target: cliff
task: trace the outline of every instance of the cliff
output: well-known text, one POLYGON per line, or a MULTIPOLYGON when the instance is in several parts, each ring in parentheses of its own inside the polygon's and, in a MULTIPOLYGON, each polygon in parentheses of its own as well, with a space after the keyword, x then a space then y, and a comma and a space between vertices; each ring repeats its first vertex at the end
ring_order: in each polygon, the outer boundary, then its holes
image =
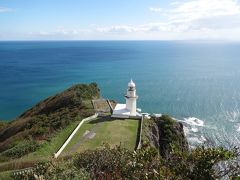
MULTIPOLYGON (((224 172, 221 168, 216 170, 216 166, 220 162, 225 162, 230 159, 239 158, 239 153, 221 148, 207 148, 201 147, 188 151, 188 144, 183 131, 183 125, 166 115, 158 118, 144 119, 142 133, 142 148, 135 151, 129 150, 118 146, 113 148, 108 145, 102 148, 97 148, 93 150, 88 150, 73 156, 71 155, 56 159, 49 159, 42 162, 38 159, 34 162, 35 166, 30 162, 20 162, 20 166, 16 166, 16 161, 10 162, 6 167, 5 161, 16 159, 36 150, 42 140, 49 140, 54 134, 58 130, 66 127, 71 121, 91 115, 94 111, 91 101, 100 97, 100 92, 95 83, 87 85, 81 84, 72 87, 61 93, 46 99, 24 113, 15 120, 9 123, 0 123, 0 161, 4 162, 0 168, 0 172, 8 170, 2 174, 3 179, 36 179, 37 176, 41 179, 141 179, 221 179, 221 176, 231 175, 227 177, 240 175, 239 165, 231 164, 231 169, 224 172), (17 171, 12 176, 9 170, 31 166, 30 170, 17 171)), ((96 106, 97 110, 106 109, 104 105, 101 103, 96 106)))
POLYGON ((16 156, 15 153, 19 153, 22 148, 22 142, 26 141, 25 145, 31 144, 30 147, 25 149, 24 152, 20 153, 19 156, 26 154, 29 151, 35 151, 35 146, 33 149, 32 144, 38 145, 34 142, 50 139, 55 132, 60 129, 65 127, 72 121, 74 121, 79 118, 83 118, 94 114, 94 110, 91 101, 93 99, 100 98, 100 91, 98 88, 96 83, 92 83, 90 84, 79 84, 72 87, 60 93, 46 99, 42 101, 30 109, 25 112, 15 120, 9 123, 0 126, 0 160, 1 162, 1 157, 5 156, 9 157, 16 156))
MULTIPOLYGON (((30 109, 25 112, 12 122, 0 124, 0 162, 18 158, 35 151, 39 148, 43 142, 50 141, 58 131, 65 128, 74 121, 87 117, 95 113, 92 100, 100 98, 100 91, 95 83, 88 84, 90 85, 82 84, 76 85, 60 93, 46 99, 40 102, 30 109)), ((182 151, 189 149, 184 134, 182 124, 175 121, 168 116, 163 116, 159 118, 153 118, 149 120, 144 120, 143 129, 143 136, 142 140, 144 145, 149 144, 158 149, 162 157, 168 158, 173 148, 176 148, 182 151)), ((100 102, 98 100, 93 102, 100 102)))
POLYGON ((100 96, 100 91, 98 88, 96 83, 92 83, 88 85, 86 84, 79 84, 72 87, 54 96, 48 98, 42 101, 36 105, 32 108, 23 113, 19 118, 26 118, 35 116, 40 115, 48 115, 52 113, 60 111, 63 109, 68 108, 74 110, 76 109, 74 108, 78 108, 79 111, 83 111, 86 104, 86 100, 90 100, 99 98, 100 96))
POLYGON ((167 115, 163 115, 162 117, 157 118, 145 119, 143 124, 143 128, 142 141, 143 146, 147 146, 149 144, 154 147, 158 149, 162 157, 165 157, 166 159, 170 158, 170 152, 174 150, 178 150, 182 152, 187 151, 188 151, 188 145, 187 140, 184 134, 183 127, 183 125, 179 122, 177 122, 167 115))

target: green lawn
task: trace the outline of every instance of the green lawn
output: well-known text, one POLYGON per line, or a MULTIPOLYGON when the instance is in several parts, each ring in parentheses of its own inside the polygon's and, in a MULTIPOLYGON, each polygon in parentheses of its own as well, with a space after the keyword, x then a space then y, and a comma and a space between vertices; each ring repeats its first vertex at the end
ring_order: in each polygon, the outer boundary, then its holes
POLYGON ((114 120, 110 118, 105 117, 103 118, 99 118, 83 124, 75 135, 74 137, 65 149, 64 152, 66 154, 72 153, 79 152, 90 149, 94 149, 101 146, 105 143, 110 144, 108 145, 113 146, 120 145, 131 150, 134 150, 136 142, 138 126, 138 120, 124 119, 126 120, 114 120), (86 132, 90 132, 89 134, 93 135, 95 137, 86 137, 86 132), (92 134, 96 133, 95 136, 92 134))

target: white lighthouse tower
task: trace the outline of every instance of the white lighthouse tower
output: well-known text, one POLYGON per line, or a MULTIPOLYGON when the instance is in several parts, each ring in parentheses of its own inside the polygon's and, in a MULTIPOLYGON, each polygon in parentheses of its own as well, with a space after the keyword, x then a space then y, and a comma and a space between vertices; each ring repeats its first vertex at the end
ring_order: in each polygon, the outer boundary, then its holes
POLYGON ((128 84, 127 94, 125 95, 126 101, 126 109, 129 110, 130 114, 130 116, 136 116, 137 112, 137 103, 136 103, 138 96, 136 94, 136 86, 134 82, 132 80, 131 78, 131 80, 128 84))
POLYGON ((127 119, 125 118, 137 119, 141 119, 142 115, 141 114, 137 112, 137 102, 138 96, 136 94, 136 87, 135 83, 131 80, 128 84, 128 87, 127 92, 125 96, 126 102, 126 104, 117 104, 114 109, 112 115, 112 117, 117 118, 122 118, 127 119))

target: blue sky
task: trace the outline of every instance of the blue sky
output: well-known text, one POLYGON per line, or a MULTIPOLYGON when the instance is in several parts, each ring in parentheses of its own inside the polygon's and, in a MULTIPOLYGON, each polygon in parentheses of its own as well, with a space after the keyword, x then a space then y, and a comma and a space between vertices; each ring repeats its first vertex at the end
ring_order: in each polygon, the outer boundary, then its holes
POLYGON ((240 2, 237 0, 181 0, 177 1, 165 0, 28 0, 24 1, 16 0, 0 0, 0 40, 115 40, 146 40, 144 39, 155 40, 207 39, 214 40, 240 40, 240 2))

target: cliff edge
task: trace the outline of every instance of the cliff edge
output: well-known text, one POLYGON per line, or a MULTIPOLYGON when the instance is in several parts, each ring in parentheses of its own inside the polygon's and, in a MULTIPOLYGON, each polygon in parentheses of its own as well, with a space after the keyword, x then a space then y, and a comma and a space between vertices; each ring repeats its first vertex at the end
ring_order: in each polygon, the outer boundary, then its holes
POLYGON ((169 116, 168 115, 164 115, 162 116, 157 118, 157 117, 149 119, 145 119, 143 123, 143 127, 142 142, 143 146, 145 146, 149 145, 154 147, 158 149, 162 157, 166 158, 170 158, 170 154, 173 149, 181 151, 181 152, 188 151, 188 143, 184 133, 183 126, 181 123, 174 120, 169 116))
POLYGON ((4 161, 4 159, 21 157, 23 155, 33 151, 37 148, 39 142, 45 140, 49 140, 55 132, 56 132, 60 129, 64 128, 68 125, 73 121, 87 117, 95 113, 92 104, 91 100, 96 99, 100 97, 100 91, 95 82, 90 84, 78 84, 60 93, 46 99, 40 102, 30 109, 25 112, 14 120, 4 125, 0 126, 0 160, 4 161), (21 145, 24 144, 24 147, 21 145))

